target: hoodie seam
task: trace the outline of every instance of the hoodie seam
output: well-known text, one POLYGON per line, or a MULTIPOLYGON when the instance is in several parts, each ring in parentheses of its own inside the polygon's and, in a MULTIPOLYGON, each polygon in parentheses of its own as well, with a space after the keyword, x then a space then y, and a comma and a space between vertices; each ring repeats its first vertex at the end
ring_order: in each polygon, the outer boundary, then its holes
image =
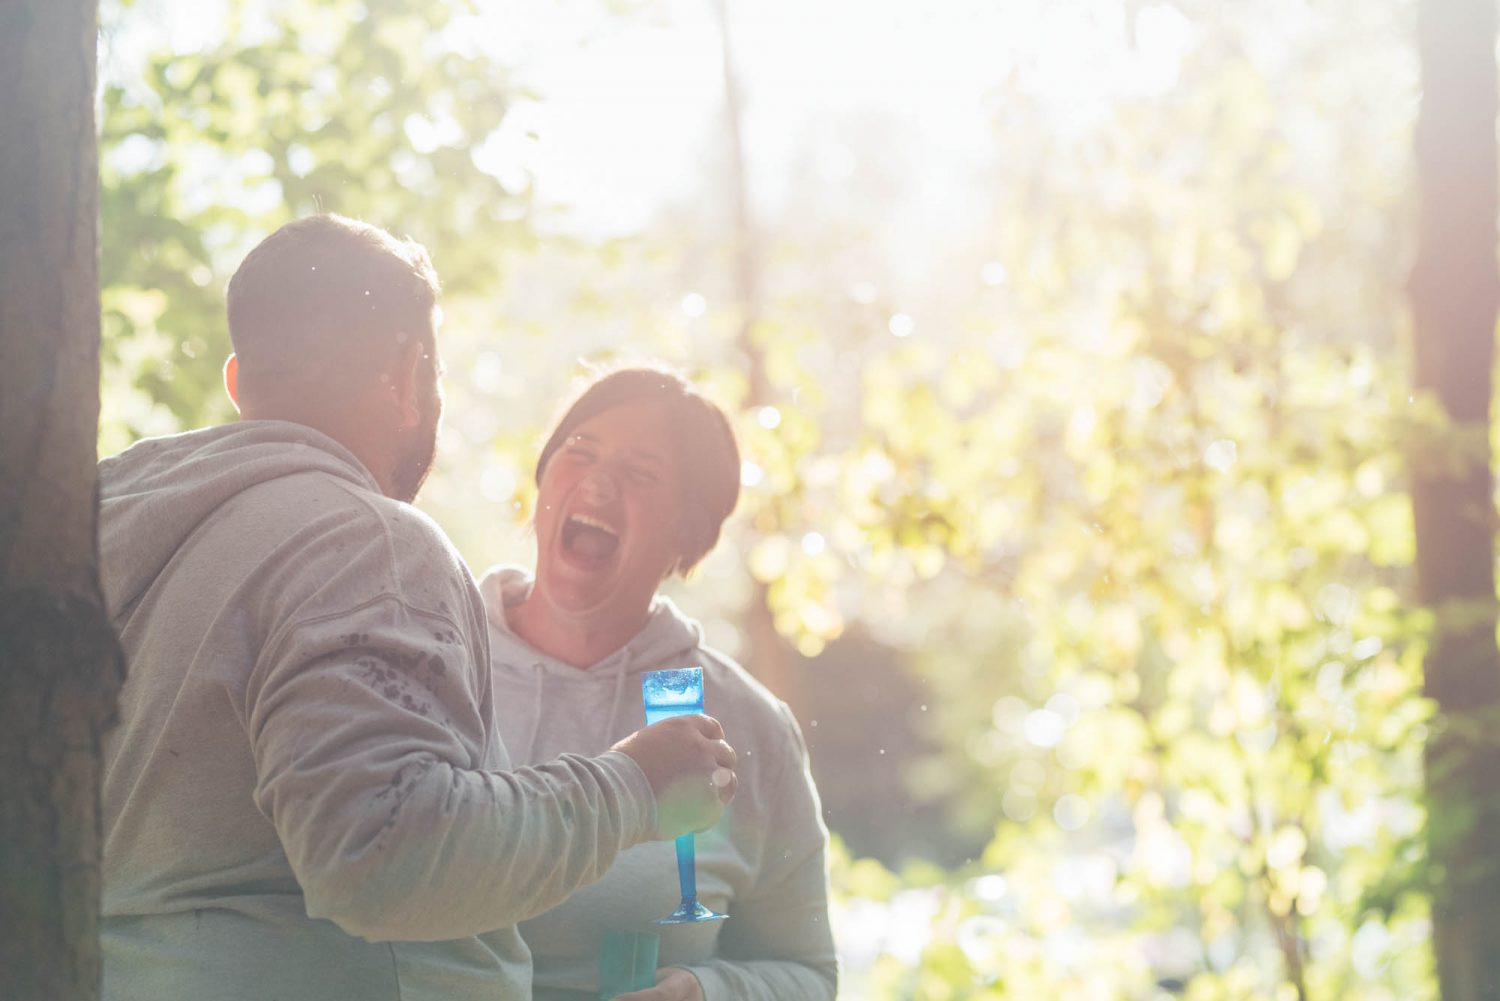
POLYGON ((395 989, 395 1001, 404 1001, 404 994, 402 989, 401 980, 400 966, 395 952, 394 943, 390 942, 385 942, 391 961, 392 967, 393 985, 395 989))
POLYGON ((306 628, 344 619, 384 603, 394 602, 410 613, 442 622, 461 635, 467 635, 457 621, 448 614, 423 608, 412 604, 395 592, 385 591, 356 605, 344 606, 340 610, 296 620, 283 626, 274 637, 269 638, 262 650, 261 659, 269 658, 274 660, 291 637, 306 628))

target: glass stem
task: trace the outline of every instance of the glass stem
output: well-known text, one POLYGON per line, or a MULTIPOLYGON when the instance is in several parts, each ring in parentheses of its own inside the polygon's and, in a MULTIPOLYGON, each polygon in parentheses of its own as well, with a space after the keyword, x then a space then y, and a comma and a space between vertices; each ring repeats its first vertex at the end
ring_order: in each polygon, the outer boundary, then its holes
POLYGON ((694 834, 690 833, 678 837, 675 843, 682 898, 685 903, 696 902, 696 875, 694 834))

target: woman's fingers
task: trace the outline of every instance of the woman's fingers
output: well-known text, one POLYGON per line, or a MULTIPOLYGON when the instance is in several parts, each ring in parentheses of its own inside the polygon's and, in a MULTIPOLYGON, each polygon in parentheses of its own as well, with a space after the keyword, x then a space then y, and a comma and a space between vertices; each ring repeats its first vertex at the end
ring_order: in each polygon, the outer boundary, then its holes
POLYGON ((615 1001, 703 1001, 703 995, 697 979, 685 969, 670 967, 657 971, 657 984, 651 988, 617 996, 615 1001))

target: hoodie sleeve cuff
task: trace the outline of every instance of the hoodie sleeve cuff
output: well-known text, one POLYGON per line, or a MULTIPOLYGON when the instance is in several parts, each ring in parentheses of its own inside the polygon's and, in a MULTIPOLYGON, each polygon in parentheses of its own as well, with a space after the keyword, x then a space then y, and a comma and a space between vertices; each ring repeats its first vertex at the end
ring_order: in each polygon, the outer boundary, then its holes
POLYGON ((658 823, 656 799, 647 777, 633 758, 621 751, 609 751, 595 759, 611 774, 621 790, 621 811, 628 843, 633 845, 656 839, 658 823))

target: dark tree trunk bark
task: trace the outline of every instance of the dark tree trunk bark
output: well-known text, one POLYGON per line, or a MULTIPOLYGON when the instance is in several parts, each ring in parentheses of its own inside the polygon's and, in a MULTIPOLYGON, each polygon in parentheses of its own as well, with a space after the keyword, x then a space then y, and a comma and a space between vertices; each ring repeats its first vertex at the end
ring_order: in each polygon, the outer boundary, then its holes
POLYGON ((1422 602, 1433 610, 1437 621, 1426 665, 1426 689, 1443 714, 1426 750, 1435 952, 1444 1001, 1472 1001, 1500 996, 1500 751, 1494 724, 1500 720, 1500 652, 1496 651, 1495 514, 1488 434, 1497 303, 1496 228, 1497 217, 1495 7, 1493 0, 1422 0, 1418 19, 1423 93, 1415 146, 1421 211, 1417 262, 1411 279, 1417 388, 1439 400, 1451 424, 1442 435, 1425 441, 1412 458, 1418 585, 1422 602))
POLYGON ((97 0, 8 0, 0 6, 0 257, 0 997, 8 1001, 97 998, 99 991, 100 736, 112 713, 123 664, 103 606, 98 579, 96 456, 100 328, 97 262, 97 155, 94 118, 97 0))

